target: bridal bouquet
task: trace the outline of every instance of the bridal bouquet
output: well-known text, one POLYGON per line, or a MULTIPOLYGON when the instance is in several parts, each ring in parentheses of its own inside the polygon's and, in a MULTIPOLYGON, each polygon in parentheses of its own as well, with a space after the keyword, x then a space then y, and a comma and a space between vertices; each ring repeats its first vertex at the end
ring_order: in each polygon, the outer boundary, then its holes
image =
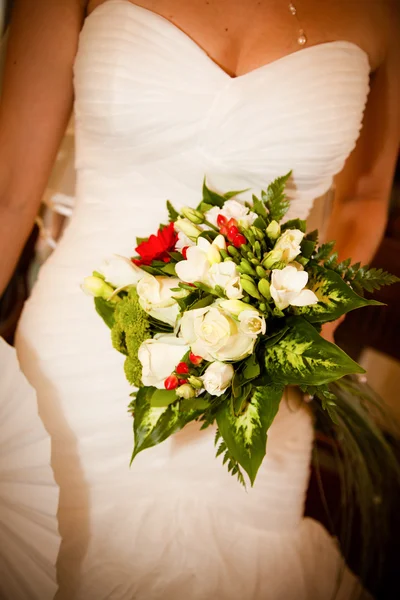
POLYGON ((327 385, 349 374, 362 373, 363 369, 338 347, 320 336, 321 325, 357 308, 381 303, 362 297, 363 289, 371 291, 398 279, 382 271, 351 264, 350 259, 338 263, 333 242, 318 245, 318 231, 306 233, 306 222, 299 219, 282 221, 289 207, 284 188, 290 173, 270 184, 260 198, 253 196, 252 202, 240 202, 240 191, 220 195, 203 185, 202 199, 197 208, 184 208, 178 213, 168 201, 169 225, 161 225, 156 235, 137 240, 136 258, 114 256, 84 281, 84 290, 95 296, 95 308, 110 328, 113 347, 125 356, 125 376, 136 389, 130 406, 134 419, 134 447, 132 459, 141 451, 163 441, 193 420, 200 421, 203 429, 216 423, 217 456, 223 453, 229 471, 243 481, 242 467, 253 484, 266 451, 267 433, 277 413, 284 387, 293 384, 317 399, 332 421, 337 419, 336 398, 327 385))

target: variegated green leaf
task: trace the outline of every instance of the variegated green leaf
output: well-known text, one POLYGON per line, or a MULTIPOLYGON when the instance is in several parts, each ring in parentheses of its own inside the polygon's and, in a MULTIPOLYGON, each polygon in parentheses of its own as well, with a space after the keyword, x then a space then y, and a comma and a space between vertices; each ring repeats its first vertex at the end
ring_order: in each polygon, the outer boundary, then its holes
POLYGON ((336 320, 340 316, 358 308, 374 305, 381 305, 381 303, 374 300, 369 300, 359 296, 353 290, 338 274, 331 270, 318 268, 313 269, 308 287, 315 293, 319 300, 317 304, 294 308, 296 314, 303 315, 309 322, 323 322, 336 320))
POLYGON ((334 381, 348 374, 366 372, 337 346, 323 339, 312 325, 301 317, 291 317, 286 321, 289 328, 284 337, 274 345, 265 349, 265 363, 267 372, 272 381, 278 381, 284 384, 299 385, 320 385, 334 381))
POLYGON ((180 410, 180 401, 166 406, 152 406, 152 397, 158 390, 153 387, 143 387, 138 391, 135 402, 134 421, 134 448, 131 460, 131 463, 136 455, 143 450, 161 443, 171 435, 177 432, 181 429, 189 422, 198 417, 202 411, 196 410, 180 410))
POLYGON ((253 486, 258 471, 266 452, 267 432, 276 415, 283 392, 283 386, 266 386, 255 389, 246 410, 239 416, 235 416, 230 402, 224 402, 217 414, 217 422, 219 431, 231 455, 243 468, 247 473, 253 486))

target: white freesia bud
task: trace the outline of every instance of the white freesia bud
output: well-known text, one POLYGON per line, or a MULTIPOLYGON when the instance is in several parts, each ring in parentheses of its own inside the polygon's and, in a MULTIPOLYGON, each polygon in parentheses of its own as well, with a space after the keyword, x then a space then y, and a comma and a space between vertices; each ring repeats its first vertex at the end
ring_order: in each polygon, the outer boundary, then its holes
POLYGON ((176 388, 175 392, 178 397, 180 397, 184 399, 188 399, 192 398, 196 396, 196 393, 192 386, 187 383, 176 388))
POLYGON ((205 216, 208 221, 215 226, 217 226, 217 219, 220 214, 229 220, 232 218, 236 220, 242 227, 249 228, 257 218, 257 214, 249 210, 250 209, 240 202, 232 199, 226 201, 221 209, 218 207, 214 207, 205 213, 205 216))
POLYGON ((99 277, 93 276, 89 276, 85 278, 83 283, 81 287, 84 292, 88 295, 96 297, 100 297, 107 300, 113 295, 114 289, 109 285, 105 281, 99 277))
POLYGON ((252 310, 245 310, 240 313, 238 317, 240 324, 240 330, 247 335, 256 337, 261 334, 264 335, 266 331, 266 322, 264 317, 256 311, 252 310))
POLYGON ((175 231, 182 232, 190 238, 193 239, 197 239, 202 232, 199 228, 195 226, 192 222, 187 219, 183 218, 184 219, 180 218, 175 221, 174 225, 175 231))
POLYGON ((279 236, 281 231, 281 227, 277 221, 273 220, 268 226, 266 230, 267 235, 272 241, 276 240, 279 236))
POLYGON ((208 271, 207 284, 214 289, 217 285, 223 288, 228 298, 234 298, 238 299, 243 297, 242 288, 240 280, 240 276, 236 264, 232 261, 226 261, 228 262, 214 263, 208 271))
POLYGON ((183 315, 181 322, 181 335, 187 344, 189 344, 193 353, 209 361, 214 360, 226 361, 235 360, 239 360, 252 353, 255 341, 254 337, 248 335, 240 331, 238 322, 234 320, 231 316, 221 309, 217 303, 204 308, 186 311, 183 315))
POLYGON ((118 255, 114 255, 103 262, 102 266, 98 270, 104 277, 107 282, 117 289, 127 287, 131 285, 137 285, 141 278, 147 274, 144 271, 134 264, 133 264, 131 260, 125 257, 118 255))
POLYGON ((234 370, 231 364, 227 364, 217 361, 215 361, 208 367, 202 377, 204 387, 207 392, 215 396, 221 396, 231 383, 234 374, 234 370))
POLYGON ((305 270, 301 271, 292 266, 288 266, 281 270, 272 270, 270 293, 277 307, 282 311, 290 305, 295 306, 305 306, 317 303, 318 299, 314 292, 308 289, 304 289, 308 281, 308 274, 305 270))
POLYGON ((205 218, 203 214, 203 213, 190 207, 184 207, 181 211, 181 212, 184 216, 186 218, 193 223, 197 224, 201 224, 203 223, 205 218))
MULTIPOLYGON (((248 303, 243 302, 238 299, 231 299, 229 300, 223 300, 218 304, 222 309, 230 313, 235 316, 238 316, 241 312, 249 310, 250 306, 248 303)), ((253 310, 257 313, 256 309, 253 310)))
POLYGON ((262 266, 266 269, 270 269, 277 263, 283 260, 283 251, 280 249, 276 250, 274 247, 274 249, 267 253, 265 257, 262 262, 262 266))
POLYGON ((140 280, 137 286, 137 291, 141 307, 149 314, 155 318, 171 325, 175 326, 178 315, 180 311, 179 306, 173 296, 182 297, 189 293, 184 290, 177 292, 172 291, 172 288, 178 287, 179 281, 177 278, 157 276, 157 277, 146 273, 145 277, 140 280))
POLYGON ((172 334, 168 335, 159 335, 152 339, 145 340, 141 345, 138 352, 138 358, 142 365, 142 382, 144 386, 153 386, 159 389, 164 389, 164 381, 175 369, 176 365, 181 361, 183 356, 189 351, 189 347, 182 338, 178 338, 172 334))
POLYGON ((275 245, 274 250, 280 250, 283 252, 282 259, 286 262, 290 262, 294 260, 300 253, 301 249, 300 245, 302 241, 304 236, 303 232, 297 229, 288 229, 283 233, 277 241, 275 245))
POLYGON ((181 261, 176 264, 175 269, 177 275, 183 282, 190 283, 198 282, 207 283, 208 274, 212 266, 221 262, 222 258, 220 253, 220 249, 224 249, 225 243, 224 237, 219 235, 212 243, 202 237, 197 238, 197 245, 188 248, 186 255, 186 260, 181 261))

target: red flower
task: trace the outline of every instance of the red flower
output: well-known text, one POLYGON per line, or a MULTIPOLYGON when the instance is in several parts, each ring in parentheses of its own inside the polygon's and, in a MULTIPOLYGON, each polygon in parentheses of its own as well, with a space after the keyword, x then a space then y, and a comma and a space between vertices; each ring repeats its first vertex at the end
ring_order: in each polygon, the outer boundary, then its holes
POLYGON ((175 376, 177 375, 172 374, 165 379, 164 384, 165 389, 170 390, 172 390, 178 387, 179 382, 177 377, 175 376))
POLYGON ((167 226, 158 230, 157 235, 151 235, 148 240, 143 242, 135 249, 140 258, 141 259, 133 259, 133 262, 137 265, 150 265, 153 260, 161 260, 168 263, 170 259, 168 252, 173 251, 178 240, 178 236, 174 229, 174 224, 171 223, 167 226))

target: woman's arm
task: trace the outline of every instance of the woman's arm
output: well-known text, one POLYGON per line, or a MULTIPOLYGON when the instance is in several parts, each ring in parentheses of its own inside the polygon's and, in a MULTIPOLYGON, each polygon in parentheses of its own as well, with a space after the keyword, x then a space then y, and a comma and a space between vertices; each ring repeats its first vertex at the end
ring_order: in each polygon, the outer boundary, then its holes
POLYGON ((14 269, 25 242, 32 228, 56 153, 71 113, 73 94, 73 63, 77 48, 79 32, 84 18, 86 1, 81 0, 16 0, 11 22, 0 109, 0 295, 4 289, 14 269))
POLYGON ((327 240, 335 240, 340 259, 351 257, 353 262, 370 263, 383 237, 387 220, 388 207, 394 171, 398 154, 400 137, 400 49, 397 40, 397 33, 393 31, 385 59, 371 78, 371 87, 361 133, 355 149, 347 161, 344 169, 336 179, 335 203, 326 235, 327 240))
MULTIPOLYGON (((360 138, 355 149, 347 161, 345 167, 336 179, 335 199, 332 213, 326 235, 326 240, 335 240, 340 261, 351 256, 353 263, 360 262, 364 265, 371 261, 383 237, 387 221, 388 207, 394 171, 398 155, 400 135, 400 51, 397 39, 396 27, 393 27, 385 59, 371 78, 371 87, 360 138)), ((323 326, 323 336, 333 342, 333 333, 341 320, 323 326)))

